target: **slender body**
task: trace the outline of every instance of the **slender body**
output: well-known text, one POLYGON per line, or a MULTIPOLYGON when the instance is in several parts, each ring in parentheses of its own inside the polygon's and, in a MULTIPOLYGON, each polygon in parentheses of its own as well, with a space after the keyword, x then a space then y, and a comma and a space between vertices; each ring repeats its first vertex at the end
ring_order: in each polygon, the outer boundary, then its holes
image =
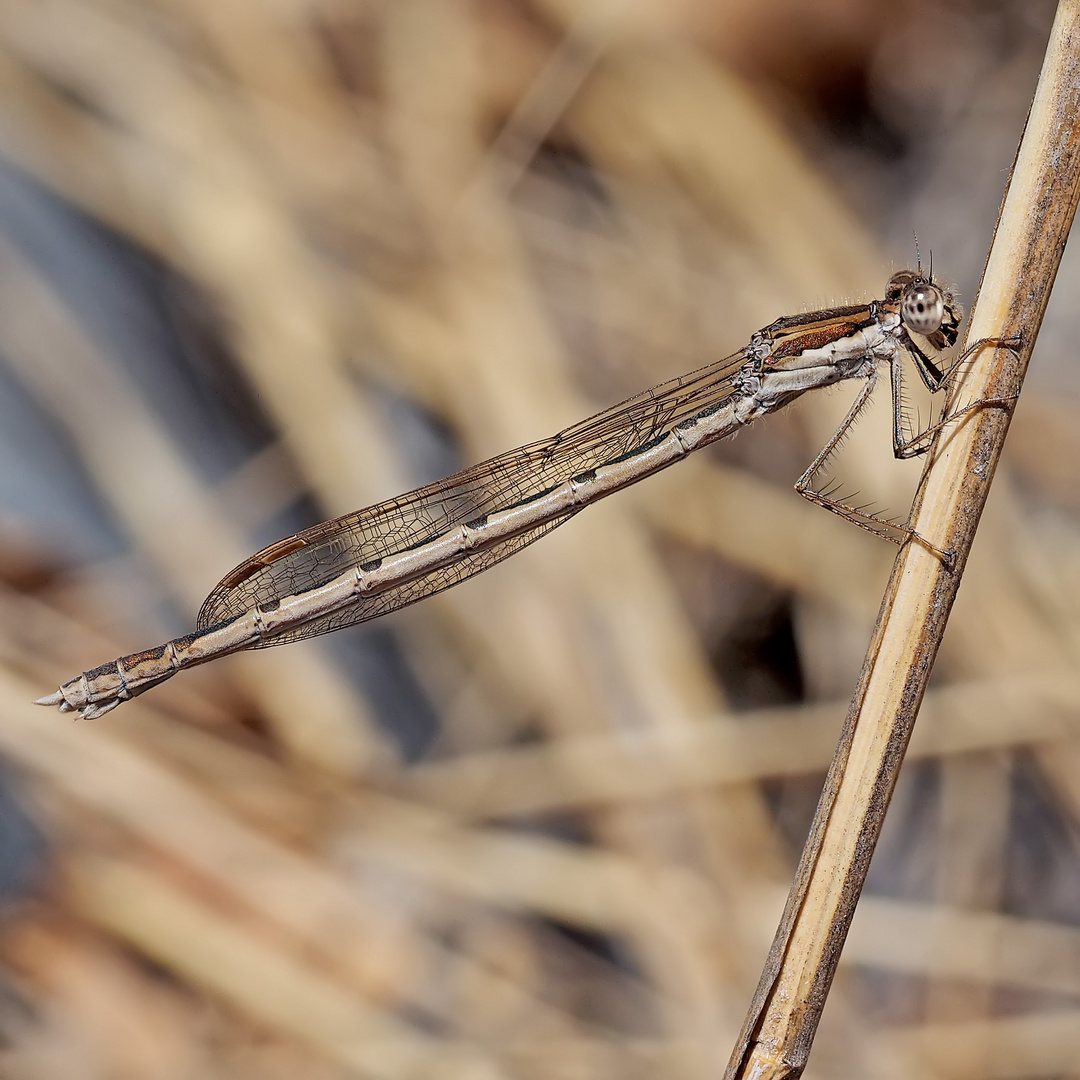
POLYGON ((404 496, 310 528, 262 550, 227 575, 205 600, 194 633, 145 652, 125 656, 84 673, 37 702, 95 718, 186 668, 238 651, 286 643, 359 623, 425 598, 486 569, 541 537, 588 505, 674 463, 695 450, 726 437, 809 391, 856 378, 864 383, 844 423, 796 484, 801 494, 882 536, 913 533, 816 492, 811 484, 868 398, 884 365, 890 367, 894 406, 893 444, 898 458, 925 451, 933 430, 905 443, 900 410, 901 354, 908 354, 928 389, 938 391, 947 381, 915 336, 936 352, 955 344, 961 315, 951 293, 918 269, 893 275, 882 300, 780 319, 755 334, 743 350, 702 369, 660 385, 538 443, 529 444, 404 496))

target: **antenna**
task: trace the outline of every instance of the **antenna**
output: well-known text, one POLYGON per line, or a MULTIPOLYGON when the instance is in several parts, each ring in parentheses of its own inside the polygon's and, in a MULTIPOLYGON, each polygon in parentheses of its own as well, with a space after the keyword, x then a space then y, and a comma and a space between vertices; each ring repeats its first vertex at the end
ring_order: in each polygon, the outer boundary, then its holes
POLYGON ((917 271, 920 277, 922 276, 921 257, 917 233, 913 228, 913 232, 917 261, 917 271))

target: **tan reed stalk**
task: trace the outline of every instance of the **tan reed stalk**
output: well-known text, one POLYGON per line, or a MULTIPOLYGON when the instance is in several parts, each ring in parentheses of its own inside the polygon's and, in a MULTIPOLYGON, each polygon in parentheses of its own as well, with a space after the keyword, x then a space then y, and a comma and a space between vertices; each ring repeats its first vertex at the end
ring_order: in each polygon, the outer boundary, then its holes
POLYGON ((932 669, 986 498, 1080 196, 1080 0, 1061 0, 968 330, 968 340, 1022 338, 1017 349, 981 349, 953 399, 959 405, 991 399, 1000 403, 974 408, 943 432, 923 476, 912 517, 915 531, 954 557, 944 562, 920 544, 908 544, 897 558, 853 702, 763 975, 725 1077, 778 1080, 802 1074, 912 730, 932 669))

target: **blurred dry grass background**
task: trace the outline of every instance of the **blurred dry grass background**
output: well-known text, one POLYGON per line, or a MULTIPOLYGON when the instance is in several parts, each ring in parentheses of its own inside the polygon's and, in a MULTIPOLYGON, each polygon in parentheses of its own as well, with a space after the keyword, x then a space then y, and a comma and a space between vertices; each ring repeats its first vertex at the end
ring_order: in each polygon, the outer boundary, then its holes
MULTIPOLYGON (((201 597, 235 563, 262 544, 556 429, 644 387, 730 352, 776 315, 878 293, 891 268, 912 262, 911 228, 970 299, 1041 58, 1053 4, 1020 0, 668 0, 7 0, 0 8, 0 816, 0 1073, 9 1078, 716 1077, 757 982, 894 551, 798 499, 789 487, 846 406, 845 393, 810 401, 586 514, 478 580, 387 620, 324 640, 236 657, 182 677, 96 723, 66 723, 26 703, 76 671, 190 629, 201 597)), ((1006 454, 810 1066, 813 1076, 1080 1076, 1080 449, 1074 294, 1080 262, 1067 256, 1006 454)), ((916 473, 892 463, 881 408, 857 429, 836 472, 847 488, 901 512, 916 473)))

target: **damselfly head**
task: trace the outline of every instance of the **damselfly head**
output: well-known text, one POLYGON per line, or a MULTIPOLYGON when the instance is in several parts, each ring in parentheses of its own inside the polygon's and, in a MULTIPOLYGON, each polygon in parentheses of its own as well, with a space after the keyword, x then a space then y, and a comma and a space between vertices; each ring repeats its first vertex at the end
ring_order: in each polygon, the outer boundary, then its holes
POLYGON ((886 291, 886 304, 895 305, 903 324, 907 330, 926 338, 939 351, 956 343, 962 316, 962 310, 951 289, 918 271, 902 271, 892 276, 886 291))

